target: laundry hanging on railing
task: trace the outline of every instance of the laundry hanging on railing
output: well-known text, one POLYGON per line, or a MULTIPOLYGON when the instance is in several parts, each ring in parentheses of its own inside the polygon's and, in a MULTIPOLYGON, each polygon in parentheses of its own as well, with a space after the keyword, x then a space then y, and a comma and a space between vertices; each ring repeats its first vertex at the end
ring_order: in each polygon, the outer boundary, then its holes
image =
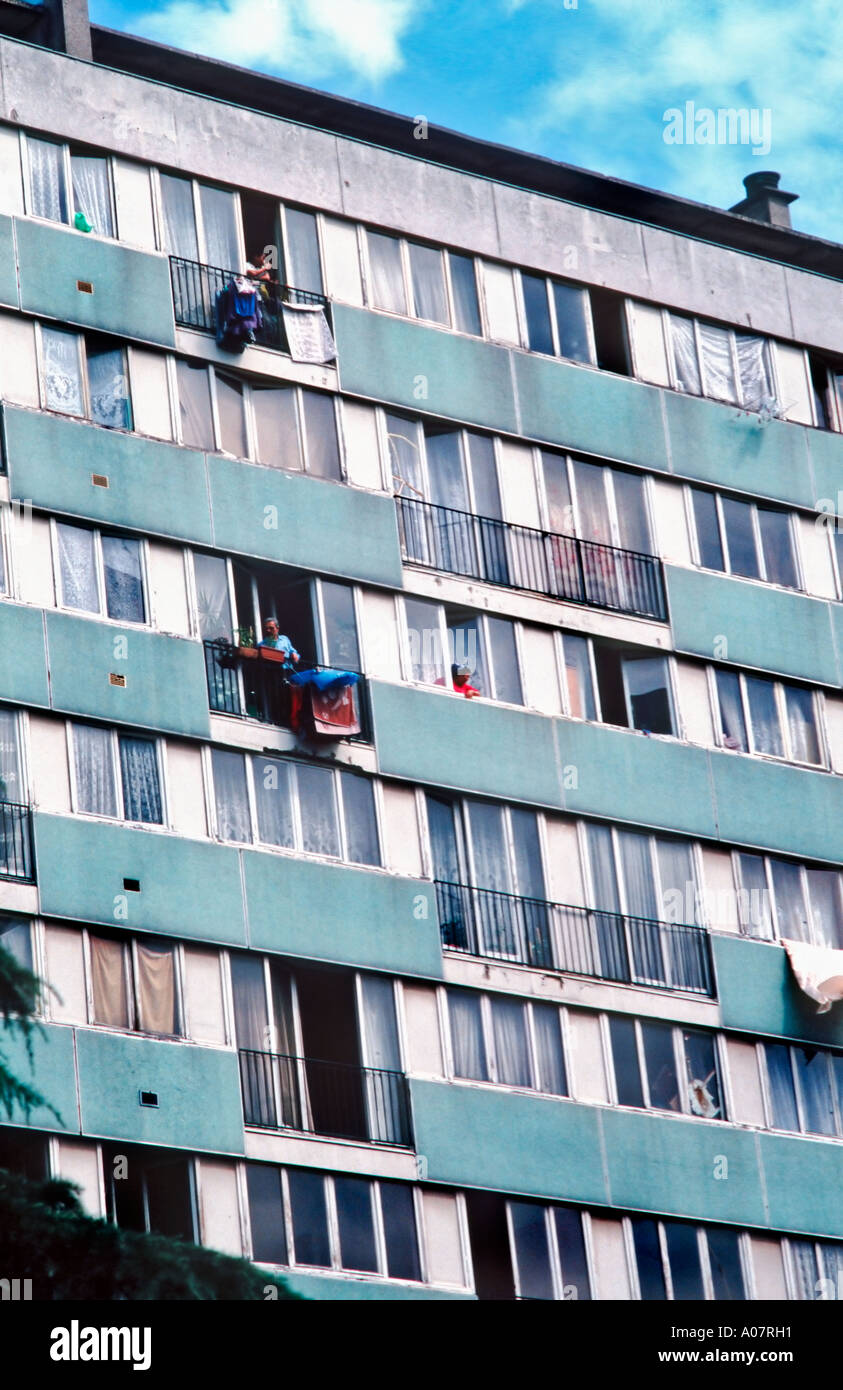
POLYGON ((360 732, 360 716, 353 690, 361 678, 358 673, 329 669, 291 671, 287 677, 293 696, 298 695, 291 712, 293 726, 297 731, 307 724, 309 732, 317 736, 332 738, 346 737, 360 732))
POLYGON ((283 320, 291 356, 294 361, 315 364, 323 364, 336 360, 336 347, 323 309, 320 305, 285 303, 282 307, 283 320))
POLYGON ((255 285, 243 277, 237 277, 228 283, 217 293, 215 303, 217 329, 216 342, 222 349, 235 353, 242 353, 248 343, 254 342, 256 333, 262 326, 262 316, 255 285))
POLYGON ((806 995, 818 1002, 817 1013, 827 1013, 833 1003, 843 999, 843 950, 788 940, 783 941, 793 973, 799 986, 806 995))

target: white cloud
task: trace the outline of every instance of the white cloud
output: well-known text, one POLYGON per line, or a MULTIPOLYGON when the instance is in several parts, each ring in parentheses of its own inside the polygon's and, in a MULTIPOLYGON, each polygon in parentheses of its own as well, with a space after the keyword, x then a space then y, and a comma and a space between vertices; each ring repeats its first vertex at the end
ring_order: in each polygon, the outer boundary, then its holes
POLYGON ((418 0, 212 0, 172 0, 140 15, 131 23, 134 31, 157 41, 252 68, 277 71, 309 81, 337 73, 350 73, 372 82, 386 78, 403 67, 402 40, 421 9, 418 0))

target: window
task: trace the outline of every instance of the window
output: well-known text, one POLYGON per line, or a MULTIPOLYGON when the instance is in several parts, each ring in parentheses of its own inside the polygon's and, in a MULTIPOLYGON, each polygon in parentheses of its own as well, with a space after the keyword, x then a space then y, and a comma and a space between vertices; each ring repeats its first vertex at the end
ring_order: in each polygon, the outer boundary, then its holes
POLYGON ((368 264, 368 303, 375 308, 447 326, 472 335, 481 335, 482 327, 474 258, 468 255, 413 241, 405 241, 397 236, 366 229, 364 239, 368 264))
POLYGON ((40 325, 42 393, 44 407, 55 412, 86 418, 103 427, 129 430, 133 428, 125 350, 109 340, 93 334, 82 334, 40 325))
POLYGON ((159 243, 162 249, 178 257, 201 262, 223 271, 242 269, 243 259, 241 251, 239 199, 236 192, 161 172, 159 176, 160 204, 159 243))
POLYGON ((814 353, 808 353, 808 358, 816 424, 821 428, 839 431, 843 428, 843 374, 839 362, 833 362, 823 358, 814 353))
POLYGON ((604 289, 548 279, 540 274, 519 272, 524 318, 525 344, 530 350, 600 367, 624 375, 630 375, 630 359, 624 297, 604 289))
POLYGON ((22 738, 19 712, 8 707, 0 707, 0 801, 22 804, 27 800, 27 794, 22 755, 22 738))
POLYGON ((252 1238, 252 1258, 258 1262, 368 1273, 388 1278, 419 1282, 422 1277, 413 1187, 405 1183, 326 1174, 314 1170, 280 1169, 249 1163, 246 1167, 252 1238))
POLYGON ((648 554, 654 554, 645 477, 543 450, 540 457, 545 496, 545 508, 549 529, 561 535, 576 535, 582 540, 648 554))
POLYGON ((184 1032, 181 999, 180 951, 175 944, 162 939, 142 937, 130 938, 103 935, 87 931, 87 956, 90 981, 91 1023, 164 1036, 181 1036, 184 1032))
POLYGON ((34 962, 31 923, 27 920, 4 916, 0 920, 0 946, 8 952, 20 966, 29 971, 34 971, 34 962))
POLYGON ((577 718, 595 720, 652 734, 676 736, 678 732, 668 657, 651 655, 640 649, 627 649, 564 632, 562 643, 566 712, 577 718))
POLYGON ((742 1235, 728 1228, 698 1227, 678 1221, 665 1221, 633 1216, 630 1221, 632 1231, 639 1297, 645 1301, 666 1300, 682 1301, 691 1300, 741 1301, 748 1298, 742 1235))
POLYGON ((715 673, 721 743, 725 747, 738 751, 764 755, 812 765, 824 765, 826 761, 821 741, 815 694, 809 689, 719 668, 715 673))
POLYGON ((832 948, 843 948, 843 903, 840 872, 834 870, 814 867, 761 855, 741 853, 734 856, 741 930, 747 935, 768 939, 794 940, 832 948))
POLYGON ((373 782, 350 771, 260 755, 247 756, 214 748, 211 753, 218 834, 220 838, 245 843, 256 842, 368 865, 380 865, 381 859, 373 782))
POLYGON ((843 1055, 814 1048, 768 1043, 760 1045, 765 1081, 767 1120, 771 1128, 829 1137, 843 1137, 843 1055))
POLYGON ((609 1017, 609 1037, 614 1069, 616 1101, 621 1106, 643 1107, 716 1119, 724 1119, 715 1035, 708 1033, 677 1028, 669 1024, 619 1015, 609 1017))
POLYGON ((788 1255, 791 1296, 797 1300, 838 1299, 843 1285, 843 1244, 837 1242, 801 1240, 791 1238, 783 1242, 788 1255))
POLYGON ((515 624, 508 620, 426 600, 405 598, 404 605, 407 634, 408 668, 411 679, 420 683, 454 688, 455 667, 466 666, 469 671, 468 683, 485 697, 522 706, 524 702, 515 624))
POLYGON ((503 996, 481 994, 462 989, 448 989, 447 994, 453 1072, 456 1077, 533 1089, 550 1095, 567 1096, 568 1090, 563 1044, 561 1011, 553 1004, 529 1003, 503 996))
POLYGON ((789 588, 801 589, 795 540, 790 513, 691 488, 691 513, 696 537, 697 563, 703 567, 738 576, 757 579, 789 588))
POLYGON ((668 322, 674 386, 679 390, 732 403, 754 411, 776 402, 769 341, 759 335, 741 332, 669 312, 668 322))
POLYGON ((166 1150, 121 1144, 102 1145, 107 1218, 122 1228, 144 1233, 150 1231, 195 1242, 197 1231, 193 1160, 166 1150))
POLYGON ((267 465, 294 471, 305 471, 320 478, 343 479, 336 399, 330 394, 292 386, 260 384, 205 365, 178 358, 176 363, 181 443, 207 451, 219 450, 241 458, 250 458, 267 465))
POLYGON ((144 571, 141 542, 116 534, 103 532, 61 522, 54 524, 55 565, 57 580, 57 601, 60 606, 78 611, 98 614, 120 622, 147 623, 144 571))
POLYGON ((70 723, 72 749, 71 772, 75 812, 151 824, 164 824, 164 814, 160 778, 158 748, 155 740, 125 734, 91 725, 70 723))
POLYGON ((81 230, 112 238, 116 235, 110 158, 98 155, 51 141, 26 136, 27 194, 27 211, 30 215, 77 226, 81 230))
POLYGON ((561 1206, 548 1206, 535 1202, 511 1200, 506 1203, 517 1298, 535 1300, 591 1300, 591 1288, 583 1227, 583 1214, 573 1208, 561 1206))
POLYGON ((298 289, 319 294, 324 292, 317 223, 317 218, 312 212, 284 206, 284 221, 286 256, 286 276, 288 284, 298 289))

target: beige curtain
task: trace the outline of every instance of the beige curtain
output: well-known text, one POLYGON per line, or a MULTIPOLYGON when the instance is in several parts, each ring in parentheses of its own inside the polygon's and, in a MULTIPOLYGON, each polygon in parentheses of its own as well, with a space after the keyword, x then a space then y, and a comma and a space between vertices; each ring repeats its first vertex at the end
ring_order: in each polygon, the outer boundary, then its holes
POLYGON ((137 944, 137 989, 141 1030, 152 1033, 173 1034, 178 1031, 175 1004, 174 956, 172 948, 137 944))
POLYGON ((94 1018, 96 1023, 119 1027, 130 1027, 124 958, 125 947, 121 943, 91 936, 90 940, 92 971, 94 1018))

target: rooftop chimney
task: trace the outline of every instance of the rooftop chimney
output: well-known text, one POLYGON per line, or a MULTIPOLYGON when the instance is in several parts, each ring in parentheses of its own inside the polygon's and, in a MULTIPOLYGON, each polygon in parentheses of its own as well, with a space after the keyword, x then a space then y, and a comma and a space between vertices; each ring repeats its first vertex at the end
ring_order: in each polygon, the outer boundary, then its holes
POLYGON ((45 7, 47 28, 46 41, 49 46, 70 56, 90 61, 93 59, 88 6, 88 0, 45 0, 45 7))
POLYGON ((785 192, 779 189, 780 174, 772 171, 759 171, 746 176, 743 181, 747 196, 728 210, 775 226, 790 228, 792 224, 788 206, 800 195, 785 192))

